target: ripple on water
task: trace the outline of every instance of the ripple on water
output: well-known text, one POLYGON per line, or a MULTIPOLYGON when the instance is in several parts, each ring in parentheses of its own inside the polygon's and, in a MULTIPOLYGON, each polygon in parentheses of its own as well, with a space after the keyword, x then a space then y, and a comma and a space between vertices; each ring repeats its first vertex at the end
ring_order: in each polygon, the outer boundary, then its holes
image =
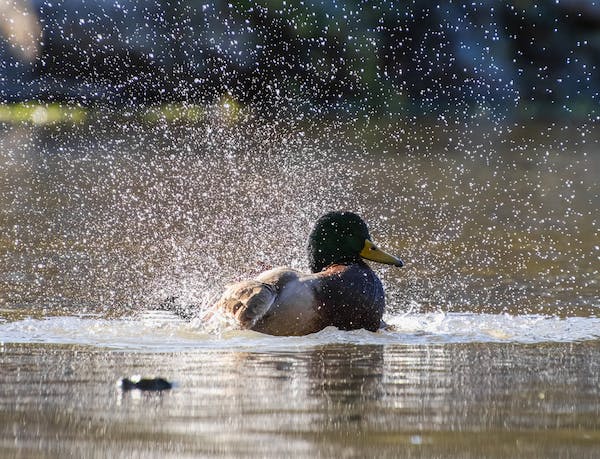
POLYGON ((274 337, 250 331, 229 330, 211 331, 197 321, 185 321, 167 314, 162 313, 127 319, 109 319, 67 316, 38 319, 29 318, 0 324, 0 341, 7 343, 39 343, 85 345, 136 351, 171 351, 201 349, 238 349, 264 351, 275 350, 293 350, 329 344, 344 344, 413 345, 491 342, 524 343, 571 342, 600 339, 600 318, 590 317, 571 317, 563 318, 541 315, 480 314, 470 313, 412 313, 385 317, 391 329, 374 333, 363 330, 346 332, 330 327, 311 335, 300 337, 274 337))

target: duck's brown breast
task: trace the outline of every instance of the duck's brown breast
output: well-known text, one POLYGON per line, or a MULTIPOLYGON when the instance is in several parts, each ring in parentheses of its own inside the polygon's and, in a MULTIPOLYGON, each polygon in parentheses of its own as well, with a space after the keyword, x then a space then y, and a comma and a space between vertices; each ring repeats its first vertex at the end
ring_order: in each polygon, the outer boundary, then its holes
POLYGON ((317 300, 320 304, 319 314, 327 325, 332 325, 344 330, 348 330, 364 328, 373 331, 379 330, 385 307, 385 298, 382 284, 376 274, 364 263, 356 263, 348 265, 334 265, 319 273, 320 280, 319 287, 316 294, 317 300))

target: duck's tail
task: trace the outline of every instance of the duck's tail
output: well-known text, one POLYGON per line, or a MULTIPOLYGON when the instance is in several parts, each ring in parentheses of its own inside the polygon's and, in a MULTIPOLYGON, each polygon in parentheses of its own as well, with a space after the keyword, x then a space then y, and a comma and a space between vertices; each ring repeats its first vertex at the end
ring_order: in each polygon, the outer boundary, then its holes
POLYGON ((260 318, 262 318, 274 303, 276 296, 275 290, 272 286, 265 283, 254 280, 249 280, 230 285, 226 289, 219 301, 216 303, 215 308, 232 315, 242 328, 252 328, 260 318))

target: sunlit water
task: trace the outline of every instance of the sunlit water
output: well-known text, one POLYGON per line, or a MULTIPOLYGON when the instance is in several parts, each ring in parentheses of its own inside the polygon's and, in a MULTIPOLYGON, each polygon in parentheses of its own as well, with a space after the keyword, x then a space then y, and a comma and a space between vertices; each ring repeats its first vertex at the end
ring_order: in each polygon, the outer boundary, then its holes
POLYGON ((597 131, 592 127, 536 126, 504 128, 474 124, 438 127, 347 125, 308 126, 252 120, 235 123, 217 116, 195 126, 98 123, 72 128, 6 127, 0 140, 0 456, 39 457, 287 457, 597 457, 600 452, 600 318, 599 156, 597 131), (373 265, 386 286, 388 330, 342 332, 331 327, 308 337, 272 337, 203 321, 203 313, 226 284, 281 264, 306 270, 305 241, 314 219, 329 209, 353 209, 366 217, 375 240, 408 262, 403 270, 373 265), (161 394, 123 393, 114 383, 130 374, 161 375, 176 383, 174 390, 161 394), (170 295, 178 298, 165 312, 156 309, 170 295))
POLYGON ((254 349, 247 345, 256 337, 246 337, 236 350, 206 349, 171 352, 134 352, 94 347, 24 344, 0 345, 2 363, 0 401, 0 454, 4 457, 280 457, 555 458, 563 457, 596 458, 600 447, 599 402, 600 347, 598 342, 526 344, 504 343, 455 344, 355 344, 368 341, 359 332, 343 337, 326 330, 320 339, 338 344, 312 346, 293 340, 278 349, 273 346, 254 349), (175 389, 162 393, 123 392, 115 382, 129 374, 159 375, 176 383, 175 389))

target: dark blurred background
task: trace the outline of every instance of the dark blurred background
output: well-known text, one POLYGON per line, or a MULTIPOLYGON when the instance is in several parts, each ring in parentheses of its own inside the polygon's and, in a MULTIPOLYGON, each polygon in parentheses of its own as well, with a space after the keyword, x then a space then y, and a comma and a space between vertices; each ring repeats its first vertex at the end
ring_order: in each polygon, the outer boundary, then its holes
POLYGON ((600 5, 594 0, 527 1, 521 0, 464 2, 325 0, 287 1, 237 1, 195 2, 189 1, 77 0, 21 1, 0 0, 0 101, 4 103, 28 101, 63 101, 83 104, 140 105, 170 102, 209 103, 225 95, 268 115, 288 108, 301 112, 444 116, 468 116, 479 112, 491 116, 597 118, 600 86, 600 5))

